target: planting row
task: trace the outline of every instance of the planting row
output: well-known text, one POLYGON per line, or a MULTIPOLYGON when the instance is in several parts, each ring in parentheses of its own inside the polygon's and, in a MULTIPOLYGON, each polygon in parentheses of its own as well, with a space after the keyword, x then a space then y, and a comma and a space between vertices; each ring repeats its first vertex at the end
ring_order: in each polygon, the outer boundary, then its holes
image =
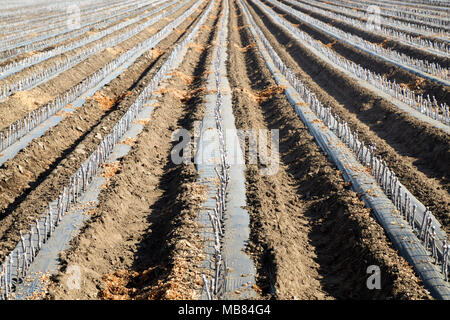
POLYGON ((370 22, 367 15, 361 14, 351 9, 339 6, 334 6, 330 4, 323 4, 319 2, 314 2, 294 1, 296 2, 289 2, 301 8, 304 8, 311 11, 338 20, 336 21, 344 22, 360 30, 378 34, 412 46, 418 47, 440 56, 447 56, 450 52, 450 47, 448 43, 440 40, 424 38, 423 34, 415 33, 411 29, 403 31, 403 26, 396 21, 392 21, 392 23, 388 23, 384 20, 370 22), (379 25, 374 24, 379 22, 379 25))

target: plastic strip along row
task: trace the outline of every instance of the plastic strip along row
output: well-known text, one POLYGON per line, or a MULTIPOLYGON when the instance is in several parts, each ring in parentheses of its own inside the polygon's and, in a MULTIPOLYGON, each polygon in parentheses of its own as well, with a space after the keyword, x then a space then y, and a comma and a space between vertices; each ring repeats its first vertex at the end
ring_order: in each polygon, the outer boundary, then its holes
POLYGON ((407 223, 413 230, 417 237, 422 240, 425 248, 430 250, 435 264, 441 263, 441 270, 446 281, 448 281, 448 262, 449 246, 447 243, 446 233, 440 229, 440 225, 432 214, 430 210, 418 201, 407 188, 402 185, 396 176, 395 172, 387 166, 386 162, 381 157, 376 155, 376 143, 365 145, 364 142, 359 140, 357 132, 351 130, 347 122, 340 119, 338 115, 332 113, 332 109, 323 105, 314 93, 309 90, 284 63, 280 58, 255 22, 245 6, 243 7, 253 28, 260 39, 275 65, 310 108, 322 122, 342 140, 354 153, 358 161, 365 166, 369 167, 371 173, 384 192, 390 199, 407 223), (425 208, 421 213, 418 208, 425 208))
POLYGON ((422 35, 414 36, 407 32, 400 31, 396 28, 392 28, 381 24, 378 29, 368 25, 367 20, 361 19, 363 15, 359 14, 356 14, 354 10, 341 7, 333 7, 333 5, 310 2, 314 5, 305 4, 298 1, 286 1, 297 6, 325 16, 334 20, 347 23, 353 27, 364 31, 382 35, 403 43, 426 50, 429 50, 438 55, 442 55, 446 56, 450 54, 450 48, 449 44, 441 41, 435 41, 428 39, 424 39, 422 35))
MULTIPOLYGON (((25 40, 26 44, 21 44, 12 48, 0 52, 0 63, 24 53, 31 51, 37 51, 56 45, 56 44, 82 35, 94 29, 100 30, 121 20, 131 16, 141 11, 143 7, 149 6, 148 2, 144 2, 137 6, 113 14, 109 13, 106 15, 100 15, 95 21, 84 24, 80 24, 79 28, 72 30, 67 30, 57 33, 46 33, 43 39, 31 39, 25 40)), ((151 3, 155 0, 150 0, 150 6, 155 6, 151 3)))
MULTIPOLYGON (((415 69, 442 80, 449 81, 450 79, 450 73, 448 68, 444 68, 437 63, 432 63, 426 60, 417 59, 398 52, 394 50, 377 45, 358 36, 350 34, 342 30, 330 25, 274 0, 266 0, 271 4, 283 10, 296 17, 302 21, 315 27, 316 28, 320 28, 336 38, 340 38, 354 46, 365 49, 367 53, 380 56, 393 61, 397 63, 398 66, 404 68, 404 66, 415 69)), ((292 1, 288 0, 288 2, 293 3, 292 1)))
POLYGON ((338 66, 350 72, 356 77, 369 83, 385 93, 402 102, 414 109, 431 118, 450 126, 450 112, 449 107, 445 102, 439 104, 435 97, 430 98, 430 96, 425 97, 421 94, 417 94, 412 90, 393 81, 388 80, 386 77, 371 71, 339 55, 322 43, 315 40, 305 32, 301 31, 288 22, 258 0, 252 0, 269 16, 286 29, 301 43, 305 42, 320 52, 338 66))
POLYGON ((214 74, 217 93, 214 113, 219 142, 219 156, 220 158, 219 169, 215 168, 219 181, 216 196, 216 207, 212 210, 208 212, 213 229, 215 242, 214 247, 214 259, 215 277, 208 280, 204 274, 202 275, 203 283, 203 289, 206 293, 209 300, 216 300, 225 293, 226 286, 225 282, 226 270, 225 262, 222 258, 222 246, 221 239, 224 235, 223 223, 226 210, 226 201, 227 187, 230 180, 229 173, 230 166, 227 157, 224 135, 223 120, 221 111, 223 103, 223 98, 221 82, 222 75, 220 69, 220 65, 224 58, 223 51, 226 50, 225 28, 227 28, 228 14, 228 1, 225 0, 224 12, 220 23, 219 44, 217 48, 217 55, 213 62, 214 68, 214 74))
MULTIPOLYGON (((131 19, 124 22, 104 30, 95 33, 73 42, 67 44, 63 44, 59 46, 55 46, 50 50, 37 53, 29 57, 11 62, 0 68, 0 78, 3 78, 12 73, 20 70, 32 65, 68 51, 79 47, 104 37, 137 21, 139 21, 134 19, 131 19)), ((81 35, 94 28, 100 29, 104 29, 104 25, 111 25, 119 19, 131 16, 140 11, 142 6, 140 10, 136 10, 135 8, 127 10, 127 14, 121 13, 114 18, 114 17, 102 19, 101 21, 70 33, 63 34, 59 37, 53 38, 50 40, 34 43, 2 52, 0 55, 6 57, 2 60, 7 60, 19 54, 40 48, 46 48, 50 44, 55 44, 60 41, 73 39, 81 35)), ((146 17, 149 15, 143 15, 141 19, 146 17)), ((151 4, 150 7, 152 7, 156 4, 151 4)))
MULTIPOLYGON (((49 203, 48 207, 38 220, 33 224, 25 235, 21 234, 20 240, 16 247, 8 254, 0 267, 0 299, 6 299, 11 298, 17 284, 24 279, 31 264, 42 246, 52 235, 64 215, 76 205, 77 201, 87 190, 94 177, 98 174, 100 169, 105 162, 119 140, 130 127, 133 121, 142 110, 144 105, 150 100, 154 91, 174 66, 178 64, 188 44, 194 37, 205 20, 211 8, 211 4, 189 35, 176 45, 165 62, 122 117, 115 125, 109 135, 105 137, 96 149, 70 179, 69 184, 64 187, 54 206, 49 203)), ((167 25, 160 35, 166 35, 195 11, 203 1, 199 0, 175 21, 167 25)))
MULTIPOLYGON (((437 37, 448 37, 449 35, 448 29, 438 26, 432 26, 428 24, 422 24, 418 21, 414 19, 400 19, 394 15, 389 15, 390 10, 389 12, 383 10, 380 17, 382 24, 388 24, 393 27, 401 27, 401 29, 409 30, 418 34, 426 34, 437 37)), ((368 5, 366 6, 353 2, 350 6, 337 1, 333 0, 326 3, 332 4, 339 7, 347 10, 351 10, 355 7, 358 7, 363 10, 367 10, 368 5)), ((365 12, 352 11, 361 17, 369 18, 369 15, 365 12)), ((443 19, 448 12, 442 12, 443 19)), ((433 10, 438 9, 437 5, 433 10)))
MULTIPOLYGON (((65 57, 54 63, 42 70, 38 70, 32 73, 32 74, 20 79, 14 79, 0 87, 0 99, 5 98, 15 92, 29 89, 39 84, 44 82, 60 73, 69 69, 93 55, 107 48, 115 46, 122 42, 127 40, 140 32, 146 28, 156 23, 163 18, 177 11, 189 1, 185 0, 173 8, 125 32, 103 41, 89 48, 87 48, 69 57, 65 57)), ((173 1, 152 11, 154 15, 179 1, 173 1)))
MULTIPOLYGON (((69 23, 73 17, 66 12, 60 15, 66 18, 63 21, 58 23, 52 23, 51 18, 46 25, 44 22, 41 26, 32 27, 34 26, 29 26, 28 30, 11 34, 2 38, 0 41, 0 50, 10 49, 25 44, 39 40, 42 40, 61 33, 69 32, 72 28, 69 23)), ((85 15, 80 14, 80 19, 79 23, 83 26, 99 21, 99 12, 105 13, 106 8, 99 8, 94 11, 100 11, 91 13, 90 8, 86 8, 87 14, 85 15)), ((66 4, 66 9, 71 7, 66 4)))
MULTIPOLYGON (((144 48, 150 49, 162 40, 166 36, 165 32, 172 26, 180 24, 183 21, 178 18, 167 27, 167 26, 156 34, 129 50, 123 53, 117 58, 113 60, 79 83, 62 94, 59 95, 48 103, 37 109, 30 112, 23 118, 16 121, 0 132, 0 152, 6 149, 50 117, 61 110, 63 107, 72 102, 88 90, 94 87, 104 79, 106 78, 108 74, 117 68, 140 50, 144 48)), ((182 6, 190 0, 186 0, 179 5, 182 6)), ((166 12, 163 16, 170 14, 170 12, 166 12)), ((177 2, 173 0, 172 4, 177 2)))
MULTIPOLYGON (((97 33, 90 35, 79 40, 66 45, 59 46, 51 50, 39 53, 27 58, 10 63, 0 68, 0 80, 14 73, 16 73, 24 69, 33 65, 69 51, 78 48, 105 37, 134 23, 138 21, 147 17, 154 13, 150 12, 138 17, 133 19, 128 20, 122 23, 116 25, 97 33)), ((168 0, 163 0, 162 3, 168 0)))

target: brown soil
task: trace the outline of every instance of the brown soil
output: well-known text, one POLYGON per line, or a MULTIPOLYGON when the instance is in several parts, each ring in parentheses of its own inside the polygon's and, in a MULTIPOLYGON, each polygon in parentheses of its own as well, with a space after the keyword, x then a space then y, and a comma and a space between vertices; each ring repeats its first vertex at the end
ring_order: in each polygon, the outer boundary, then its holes
POLYGON ((343 119, 349 122, 350 126, 358 131, 359 136, 366 143, 375 142, 377 146, 377 152, 396 173, 402 183, 423 203, 429 207, 442 224, 444 229, 448 231, 450 219, 449 215, 450 189, 449 173, 450 153, 448 146, 450 142, 450 137, 441 131, 402 112, 385 100, 360 87, 356 81, 349 78, 344 74, 335 70, 332 66, 319 59, 285 32, 272 23, 270 19, 259 19, 265 15, 255 6, 249 5, 250 10, 255 13, 255 19, 262 30, 282 59, 297 75, 318 97, 325 105, 329 106, 343 119))
MULTIPOLYGON (((194 80, 187 84, 184 77, 172 77, 167 83, 167 87, 175 90, 197 92, 187 99, 183 99, 169 91, 162 92, 156 108, 129 154, 120 160, 120 170, 112 177, 108 186, 101 194, 98 207, 90 221, 73 241, 71 248, 61 255, 62 267, 49 288, 48 299, 196 299, 202 285, 200 264, 203 258, 203 246, 195 218, 204 197, 204 191, 196 184, 197 174, 194 165, 174 165, 170 158, 170 151, 173 145, 172 132, 178 128, 193 129, 193 122, 201 120, 204 108, 204 91, 198 89, 204 86, 206 78, 205 70, 210 63, 211 49, 200 52, 190 48, 177 72, 181 74, 192 76, 194 80), (82 269, 83 291, 69 290, 65 285, 67 278, 65 270, 68 265, 77 265, 82 269)), ((214 27, 218 21, 219 17, 210 15, 207 22, 208 30, 201 29, 196 41, 202 46, 210 47, 216 34, 214 27)))
MULTIPOLYGON (((144 55, 139 58, 121 75, 102 88, 79 109, 71 115, 65 115, 65 119, 38 139, 34 140, 14 158, 6 162, 0 169, 0 240, 0 260, 16 245, 19 238, 19 230, 27 230, 36 217, 42 213, 49 202, 55 199, 60 193, 71 177, 92 152, 97 148, 99 143, 108 133, 141 92, 170 53, 170 49, 177 40, 185 36, 173 33, 157 45, 158 49, 167 53, 155 59, 152 55, 144 55)), ((182 26, 187 28, 192 26, 192 20, 183 22, 182 26)), ((199 12, 193 14, 198 18, 199 12)))
POLYGON ((247 28, 235 28, 243 25, 243 16, 234 2, 230 26, 231 33, 229 69, 230 83, 233 88, 233 103, 237 129, 280 129, 280 168, 274 176, 262 176, 257 165, 249 165, 247 171, 247 205, 251 218, 251 242, 248 250, 253 256, 258 269, 258 284, 267 298, 290 299, 425 299, 430 298, 411 268, 392 247, 382 228, 370 215, 370 211, 344 181, 339 171, 326 158, 283 94, 278 93, 263 101, 254 101, 243 90, 260 92, 276 85, 255 46, 247 28), (366 270, 369 265, 378 265, 382 271, 382 290, 369 291, 366 286, 367 275, 366 270), (247 51, 232 50, 232 41, 243 47, 249 47, 247 51))

